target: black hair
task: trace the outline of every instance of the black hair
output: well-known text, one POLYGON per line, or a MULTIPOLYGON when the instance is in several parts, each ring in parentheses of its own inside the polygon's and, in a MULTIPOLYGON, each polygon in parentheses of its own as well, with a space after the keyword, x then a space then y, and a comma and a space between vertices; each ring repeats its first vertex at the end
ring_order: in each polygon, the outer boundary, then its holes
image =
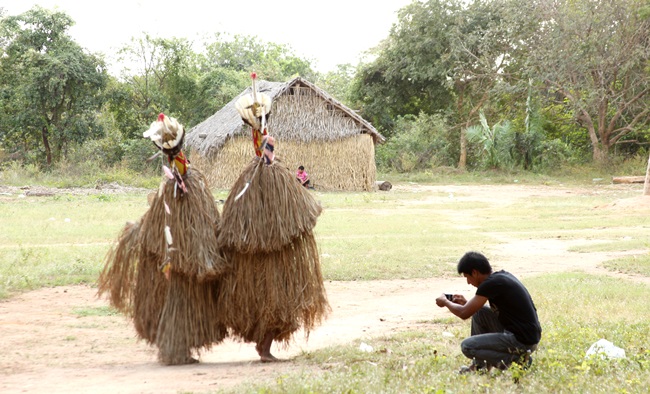
POLYGON ((482 254, 478 252, 471 251, 466 253, 465 253, 458 263, 457 268, 459 274, 466 274, 471 275, 474 270, 476 270, 482 274, 492 274, 492 268, 487 258, 482 254))
POLYGON ((301 165, 297 168, 300 170, 304 170, 304 166, 301 165))

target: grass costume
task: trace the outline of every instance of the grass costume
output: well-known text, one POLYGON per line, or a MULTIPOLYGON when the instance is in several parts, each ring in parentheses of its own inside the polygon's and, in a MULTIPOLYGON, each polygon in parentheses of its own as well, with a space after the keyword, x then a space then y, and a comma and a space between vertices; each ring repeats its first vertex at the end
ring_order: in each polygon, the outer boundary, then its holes
POLYGON ((226 327, 218 323, 218 279, 228 267, 218 248, 217 237, 220 215, 204 176, 190 166, 181 149, 185 130, 175 119, 161 114, 143 136, 151 139, 167 158, 167 165, 163 166, 166 176, 146 213, 137 223, 127 223, 120 235, 117 243, 108 253, 105 266, 98 283, 98 294, 108 293, 111 305, 132 318, 138 337, 158 347, 158 360, 164 364, 186 364, 198 361, 193 356, 223 340, 227 334, 226 327))
POLYGON ((254 73, 252 91, 238 100, 237 107, 245 123, 251 125, 256 155, 232 187, 223 209, 219 245, 227 259, 232 265, 232 270, 224 274, 219 292, 219 304, 224 306, 223 321, 235 337, 247 342, 256 342, 256 349, 263 362, 276 360, 269 350, 274 340, 287 345, 295 332, 302 327, 306 335, 326 317, 329 307, 321 273, 319 256, 313 230, 322 209, 311 193, 297 182, 294 175, 274 154, 275 142, 267 132, 266 123, 271 107, 271 100, 264 94, 257 92, 254 73))

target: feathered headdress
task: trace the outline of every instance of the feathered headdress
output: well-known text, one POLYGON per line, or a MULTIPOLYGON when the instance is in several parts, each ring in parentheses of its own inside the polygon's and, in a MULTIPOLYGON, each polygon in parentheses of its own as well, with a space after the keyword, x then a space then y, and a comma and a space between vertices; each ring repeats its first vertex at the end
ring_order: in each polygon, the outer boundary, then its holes
POLYGON ((268 95, 258 92, 256 82, 257 77, 256 73, 251 73, 252 83, 252 87, 251 92, 242 96, 236 101, 235 106, 241 117, 244 122, 249 125, 255 130, 263 131, 270 115, 272 100, 268 95))
POLYGON ((149 138, 160 150, 171 158, 172 158, 178 154, 182 148, 184 140, 185 132, 184 128, 175 118, 166 116, 162 113, 160 113, 156 121, 151 124, 149 129, 143 133, 143 138, 149 138))

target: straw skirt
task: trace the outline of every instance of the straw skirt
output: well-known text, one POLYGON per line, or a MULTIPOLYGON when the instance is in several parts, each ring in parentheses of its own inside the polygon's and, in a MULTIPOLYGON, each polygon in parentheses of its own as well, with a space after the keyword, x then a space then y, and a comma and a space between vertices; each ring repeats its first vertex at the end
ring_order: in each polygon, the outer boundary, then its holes
POLYGON ((258 158, 254 158, 234 185, 223 209, 219 244, 233 268, 222 276, 219 292, 219 305, 223 306, 220 316, 224 325, 229 327, 232 335, 244 341, 260 343, 267 332, 275 332, 274 340, 287 344, 297 330, 302 329, 306 335, 326 317, 330 309, 323 282, 317 245, 313 233, 313 228, 322 209, 311 193, 299 184, 292 173, 277 158, 272 165, 261 165, 258 158), (236 199, 249 180, 251 185, 236 199))
POLYGON ((229 267, 217 245, 217 234, 220 216, 213 197, 202 174, 192 169, 183 179, 188 192, 182 194, 172 179, 163 182, 149 209, 137 224, 127 224, 118 238, 118 243, 107 254, 106 265, 98 281, 99 294, 108 293, 112 305, 132 318, 138 337, 159 348, 159 360, 165 364, 181 364, 193 362, 192 354, 222 341, 227 334, 226 327, 219 323, 217 300, 219 292, 219 278, 229 267), (170 263, 169 278, 165 276, 161 270, 166 262, 170 263), (167 227, 172 243, 168 246, 169 236, 165 235, 167 227))

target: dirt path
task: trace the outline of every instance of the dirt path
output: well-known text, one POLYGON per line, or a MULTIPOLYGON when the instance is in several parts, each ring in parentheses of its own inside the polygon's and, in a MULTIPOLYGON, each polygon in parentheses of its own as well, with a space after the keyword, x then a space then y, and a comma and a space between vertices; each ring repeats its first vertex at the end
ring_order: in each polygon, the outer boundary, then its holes
MULTIPOLYGON (((296 368, 289 359, 302 352, 417 327, 419 322, 448 315, 445 310, 436 307, 433 300, 440 292, 455 292, 470 296, 474 291, 459 278, 441 279, 433 278, 418 280, 397 280, 362 282, 326 282, 332 313, 324 324, 312 332, 308 343, 300 335, 289 349, 273 349, 276 356, 289 361, 271 364, 260 364, 253 345, 227 342, 201 354, 201 364, 167 367, 157 363, 155 349, 136 341, 131 323, 122 316, 83 316, 83 312, 107 306, 107 301, 95 297, 95 289, 83 286, 60 287, 29 292, 0 303, 0 393, 173 393, 182 391, 203 392, 233 386, 253 377, 271 377, 296 368)), ((608 272, 598 267, 602 262, 616 256, 606 253, 572 253, 567 250, 575 243, 583 244, 588 241, 565 241, 557 239, 531 240, 504 240, 499 249, 493 251, 503 258, 499 263, 518 276, 524 277, 546 272, 585 270, 608 272), (533 262, 524 258, 534 245, 537 255, 544 257, 533 262)), ((490 204, 506 204, 541 193, 558 193, 577 192, 546 188, 496 187, 448 187, 438 186, 426 190, 457 194, 455 198, 465 198, 474 200, 489 199, 490 204)), ((649 278, 627 277, 632 280, 650 284, 649 278)), ((457 225, 464 225, 459 219, 457 225)))

